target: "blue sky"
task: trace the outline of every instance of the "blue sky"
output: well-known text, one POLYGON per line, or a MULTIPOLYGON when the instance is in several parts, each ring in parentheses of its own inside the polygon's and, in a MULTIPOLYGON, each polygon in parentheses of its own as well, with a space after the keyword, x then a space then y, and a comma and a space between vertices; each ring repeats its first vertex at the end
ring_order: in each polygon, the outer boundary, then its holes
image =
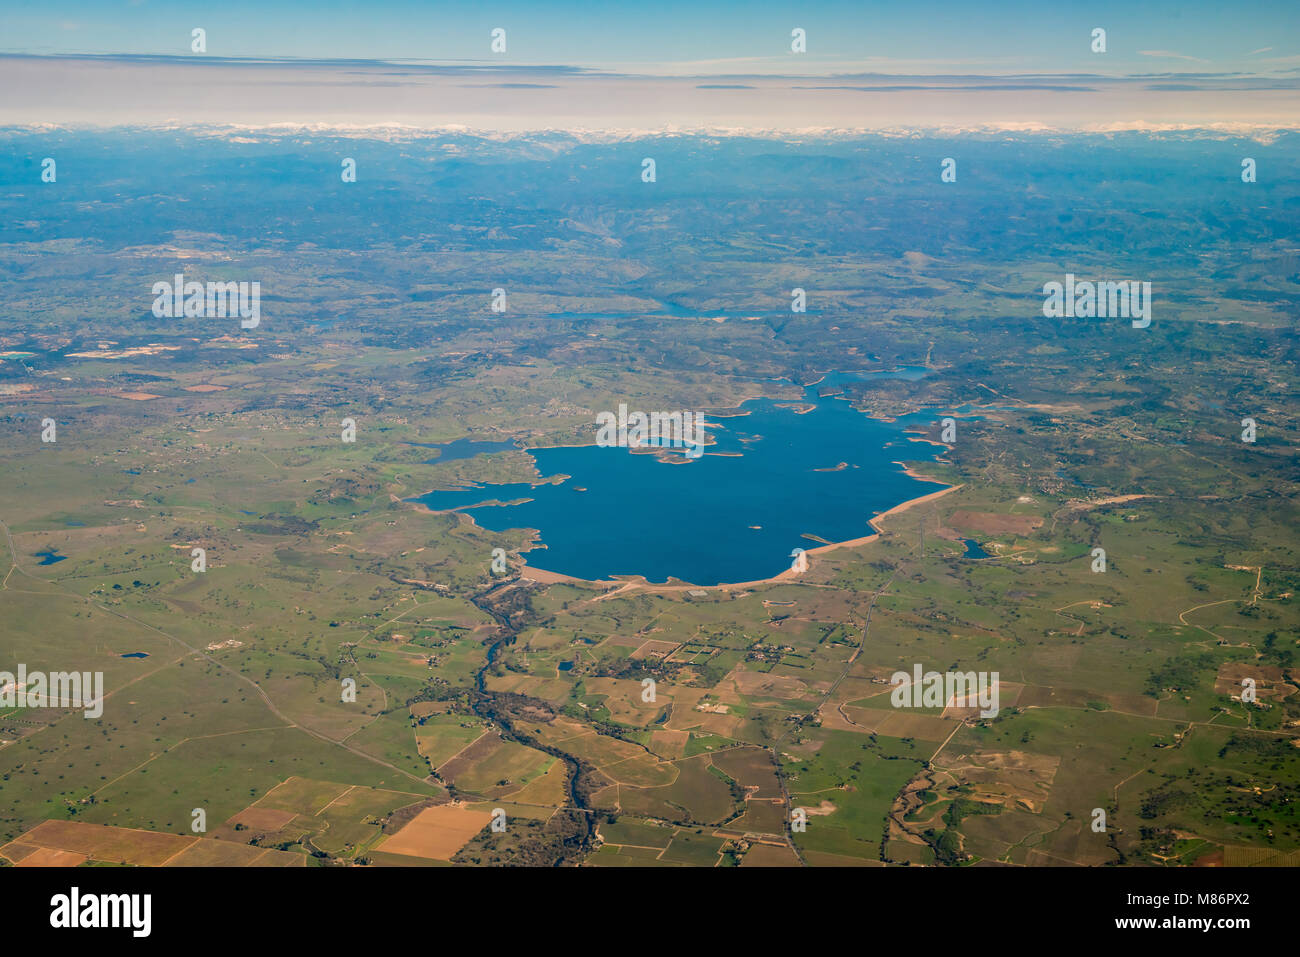
POLYGON ((1234 73, 1294 75, 1300 66, 1300 2, 1289 0, 1231 3, 1188 0, 1063 2, 1016 0, 982 3, 941 0, 885 3, 839 0, 808 3, 767 0, 643 0, 445 3, 386 0, 344 2, 107 0, 35 4, 6 0, 0 5, 0 52, 34 54, 189 54, 190 30, 198 25, 208 32, 208 56, 382 59, 575 65, 595 69, 672 74, 750 74, 876 72, 901 74, 1234 73), (788 51, 792 26, 808 31, 808 54, 797 57, 788 51), (495 56, 489 51, 489 33, 496 26, 507 29, 508 53, 495 56), (1088 49, 1093 27, 1107 29, 1108 52, 1103 57, 1088 49))

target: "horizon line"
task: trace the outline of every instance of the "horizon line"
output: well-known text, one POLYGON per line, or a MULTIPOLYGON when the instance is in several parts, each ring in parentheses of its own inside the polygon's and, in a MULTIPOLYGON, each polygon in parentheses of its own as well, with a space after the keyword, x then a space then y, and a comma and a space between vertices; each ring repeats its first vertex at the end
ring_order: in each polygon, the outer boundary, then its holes
POLYGON ((114 61, 166 65, 318 67, 361 67, 418 69, 432 74, 461 72, 514 74, 534 71, 581 78, 726 79, 769 80, 883 79, 949 81, 978 80, 1067 80, 1097 82, 1114 82, 1160 80, 1291 80, 1300 90, 1300 66, 1266 72, 1220 71, 1168 71, 1133 73, 1058 72, 979 72, 965 73, 883 72, 876 70, 847 70, 832 72, 705 72, 665 73, 615 70, 576 64, 536 62, 524 63, 499 63, 486 58, 411 58, 260 56, 228 56, 207 54, 153 53, 38 53, 21 50, 0 50, 0 60, 114 61))

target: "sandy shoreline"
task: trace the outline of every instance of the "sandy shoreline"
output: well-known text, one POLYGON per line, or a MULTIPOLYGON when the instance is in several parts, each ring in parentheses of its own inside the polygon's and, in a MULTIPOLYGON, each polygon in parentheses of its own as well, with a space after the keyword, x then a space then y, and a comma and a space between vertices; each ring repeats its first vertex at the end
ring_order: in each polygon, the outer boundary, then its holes
MULTIPOLYGON (((677 592, 695 590, 716 590, 727 592, 799 580, 800 575, 790 568, 768 578, 744 582, 701 586, 688 583, 652 583, 640 576, 601 580, 589 580, 528 565, 526 553, 521 553, 522 567, 519 577, 542 584, 568 584, 591 587, 607 586, 614 589, 599 597, 604 598, 634 590, 657 592, 677 592)), ((878 539, 881 531, 880 523, 891 516, 937 499, 965 487, 961 484, 946 487, 901 503, 872 518, 868 522, 876 531, 869 535, 804 550, 809 557, 822 555, 841 549, 863 546, 878 539)), ((907 470, 912 477, 933 480, 907 470)))
MULTIPOLYGON (((701 586, 674 579, 662 584, 651 583, 642 576, 636 576, 599 580, 591 580, 547 570, 528 564, 527 549, 520 552, 521 566, 520 578, 542 584, 569 584, 585 587, 606 587, 611 588, 600 599, 633 590, 660 592, 674 592, 716 589, 725 592, 796 581, 800 577, 791 567, 771 577, 752 581, 701 586)), ((875 531, 871 534, 857 538, 828 544, 805 550, 807 556, 819 556, 836 550, 866 545, 879 537, 883 520, 963 488, 964 483, 946 487, 903 502, 869 519, 868 523, 875 531)), ((427 514, 457 514, 470 523, 477 525, 467 511, 447 510, 436 512, 422 503, 400 499, 390 493, 390 499, 427 514)), ((934 482, 932 478, 903 465, 904 473, 919 480, 934 482)))
MULTIPOLYGON (((651 583, 642 576, 629 576, 600 580, 589 580, 532 566, 528 563, 527 552, 534 549, 525 549, 520 552, 521 567, 520 578, 542 584, 570 584, 582 587, 607 587, 607 591, 594 600, 600 600, 630 591, 673 592, 714 589, 726 592, 799 580, 799 574, 790 567, 772 577, 752 581, 701 586, 672 579, 662 584, 651 583)), ((805 556, 818 556, 840 549, 858 547, 876 540, 881 532, 880 522, 894 515, 937 499, 964 486, 954 484, 903 502, 869 519, 868 524, 876 531, 866 536, 805 549, 805 556)), ((472 524, 477 525, 467 508, 436 512, 422 503, 400 499, 405 504, 429 514, 456 513, 472 524)), ((911 478, 932 483, 940 480, 916 471, 902 462, 895 462, 911 478)), ((737 418, 749 415, 751 411, 738 408, 733 411, 706 413, 716 419, 737 418)), ((936 442, 925 437, 908 434, 910 440, 950 448, 946 443, 936 442)), ((704 455, 740 456, 744 453, 707 452, 708 442, 704 455)), ((824 380, 827 374, 822 374, 817 380, 802 387, 807 389, 824 380)), ((776 399, 773 401, 805 404, 799 400, 776 399)), ((519 450, 529 452, 543 448, 523 446, 519 450)), ((814 471, 839 471, 835 469, 818 469, 814 471)), ((584 447, 587 443, 582 446, 545 446, 550 447, 584 447)), ((768 398, 761 393, 753 398, 768 398)))

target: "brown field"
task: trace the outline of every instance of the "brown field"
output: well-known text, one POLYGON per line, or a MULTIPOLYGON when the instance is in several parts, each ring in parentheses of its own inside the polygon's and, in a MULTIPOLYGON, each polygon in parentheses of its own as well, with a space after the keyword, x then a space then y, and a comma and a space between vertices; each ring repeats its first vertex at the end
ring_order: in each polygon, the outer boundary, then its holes
POLYGON ((542 752, 514 742, 503 740, 491 756, 476 763, 472 767, 457 774, 455 781, 458 788, 480 795, 489 800, 498 800, 521 789, 528 781, 538 776, 543 768, 549 765, 553 758, 542 752), (503 786, 498 781, 507 781, 503 786))
POLYGON ((1000 803, 1008 810, 1019 807, 1031 813, 1040 813, 1049 795, 1061 760, 1059 756, 1013 751, 979 751, 948 759, 952 763, 945 769, 963 783, 972 786, 971 799, 1000 803))
POLYGON ((666 682, 660 682, 656 687, 656 702, 645 702, 641 700, 642 688, 639 680, 592 677, 585 681, 589 694, 605 695, 604 704, 615 721, 642 726, 674 701, 674 689, 666 682))
MULTIPOLYGON (((981 708, 978 703, 978 694, 970 694, 959 700, 955 697, 947 702, 941 718, 961 720, 980 717, 981 708)), ((1024 689, 1024 684, 999 681, 996 687, 999 709, 1005 709, 1016 706, 1024 689)))
POLYGON ((218 840, 203 839, 195 842, 167 863, 169 867, 215 866, 219 867, 242 866, 307 866, 307 855, 218 840))
POLYGON ((765 749, 753 747, 749 748, 735 748, 715 753, 712 759, 713 764, 747 790, 751 789, 750 798, 779 799, 782 795, 771 753, 765 749))
MULTIPOLYGON (((251 861, 248 866, 257 867, 308 866, 308 858, 304 855, 268 849, 265 853, 251 861)), ((216 842, 203 842, 207 844, 216 842)), ((174 863, 168 866, 176 866, 174 863)))
POLYGON ((458 775, 471 772, 477 765, 490 757, 503 746, 504 742, 498 733, 485 733, 438 768, 438 774, 444 780, 454 782, 458 775))
POLYGON ((24 857, 33 853, 39 849, 36 845, 24 844, 16 841, 8 844, 0 848, 0 854, 11 862, 16 862, 21 861, 24 857))
POLYGON ((826 852, 804 850, 804 857, 808 864, 815 866, 848 867, 886 866, 881 861, 849 857, 826 852))
POLYGON ((959 510, 952 513, 947 524, 963 530, 986 533, 992 535, 1026 535, 1041 525, 1043 521, 1040 517, 1028 515, 1017 515, 959 510))
POLYGON ((823 726, 835 730, 850 730, 862 733, 871 732, 899 738, 911 737, 927 741, 941 742, 949 736, 956 726, 956 722, 932 715, 845 705, 840 709, 823 709, 823 726))
POLYGON ((644 752, 626 759, 598 765, 602 772, 619 784, 636 787, 660 787, 672 784, 678 775, 677 767, 672 763, 664 761, 644 752))
POLYGON ((797 678, 744 670, 739 665, 719 686, 720 691, 730 683, 738 694, 751 697, 768 697, 780 700, 798 700, 811 698, 810 693, 805 682, 797 678))
POLYGON ((507 674, 502 676, 491 676, 485 684, 490 691, 523 694, 543 699, 557 705, 566 700, 571 690, 571 682, 558 678, 548 678, 532 675, 507 674))
POLYGON ((491 812, 473 810, 459 805, 439 805, 425 809, 397 833, 382 841, 374 848, 387 854, 398 854, 440 860, 449 860, 491 821, 491 812))
POLYGON ((431 714, 438 714, 447 712, 450 706, 448 702, 432 701, 426 701, 424 702, 416 702, 411 705, 409 710, 411 715, 416 718, 425 717, 431 714))
POLYGON ((592 763, 608 778, 623 784, 641 787, 657 787, 671 784, 677 776, 676 765, 660 759, 639 746, 607 735, 601 735, 565 719, 558 719, 548 728, 543 729, 542 739, 592 763), (570 730, 580 730, 579 734, 570 734, 570 730))
POLYGON ((696 711, 684 712, 675 709, 673 716, 667 724, 671 729, 696 730, 707 732, 730 738, 739 737, 745 720, 741 715, 727 713, 721 714, 696 711))
POLYGON ((404 867, 441 866, 454 866, 446 861, 437 861, 425 858, 418 858, 403 854, 388 854, 381 851, 371 850, 367 855, 372 865, 404 867))
MULTIPOLYGON (((655 787, 631 787, 620 783, 612 792, 618 805, 628 813, 644 817, 653 817, 669 820, 681 818, 683 809, 697 822, 719 822, 729 814, 733 806, 730 787, 720 778, 710 771, 710 755, 705 754, 674 761, 669 767, 676 767, 678 774, 671 784, 655 787)), ((609 807, 615 802, 609 800, 611 792, 602 790, 599 795, 609 807)))
POLYGON ((607 644, 620 647, 638 648, 642 643, 643 639, 632 636, 627 636, 611 635, 601 644, 607 644))
POLYGON ((684 731, 672 731, 654 731, 651 736, 650 750, 661 756, 669 759, 682 757, 689 739, 689 733, 684 731))
POLYGON ((125 828, 120 828, 83 822, 46 820, 24 834, 15 842, 44 848, 68 851, 104 862, 145 866, 160 865, 200 838, 125 828))
POLYGON ((211 839, 80 822, 47 820, 26 832, 20 839, 0 849, 0 854, 22 866, 75 866, 88 860, 137 866, 239 866, 251 864, 278 866, 304 866, 306 856, 211 839))
POLYGON ((685 731, 699 726, 704 714, 694 710, 699 701, 708 693, 707 689, 680 687, 675 689, 675 695, 670 717, 666 725, 670 730, 685 731))
POLYGON ((1243 690, 1243 679, 1249 678, 1255 681, 1255 692, 1258 700, 1276 697, 1286 697, 1295 690, 1286 684, 1282 669, 1275 667, 1259 667, 1243 662, 1225 662, 1219 668, 1214 686, 1215 693, 1240 698, 1243 690))
POLYGON ((727 827, 749 833, 756 833, 782 835, 785 831, 785 824, 788 814, 784 800, 751 799, 747 801, 745 813, 730 823, 727 827))
POLYGON ((779 846, 764 844, 755 844, 745 854, 741 862, 741 867, 798 867, 800 863, 793 850, 787 846, 779 846))
POLYGON ((46 848, 39 848, 18 862, 16 866, 23 867, 73 867, 78 866, 87 860, 86 855, 69 851, 46 848))
POLYGON ((292 812, 278 809, 250 806, 232 817, 227 823, 231 825, 240 824, 251 830, 275 832, 282 829, 298 815, 292 812))
POLYGON ((525 564, 520 573, 523 578, 543 584, 561 584, 582 581, 566 575, 549 571, 525 564))

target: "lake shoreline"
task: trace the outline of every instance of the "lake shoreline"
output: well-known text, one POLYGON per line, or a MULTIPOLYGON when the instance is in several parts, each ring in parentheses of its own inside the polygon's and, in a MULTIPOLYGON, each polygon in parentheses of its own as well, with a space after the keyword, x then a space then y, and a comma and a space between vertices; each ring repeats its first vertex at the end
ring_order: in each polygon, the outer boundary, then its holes
MULTIPOLYGON (((736 583, 721 583, 703 586, 672 579, 664 583, 653 583, 641 576, 591 580, 548 570, 528 564, 526 552, 521 552, 520 557, 523 564, 519 577, 542 584, 570 584, 583 587, 609 586, 615 589, 600 598, 630 591, 672 592, 716 589, 726 592, 768 585, 791 583, 799 581, 799 574, 790 568, 768 578, 736 583)), ((833 543, 805 550, 808 557, 823 555, 837 550, 863 546, 878 539, 882 531, 879 522, 963 488, 964 483, 940 489, 901 503, 871 518, 868 523, 876 530, 871 534, 857 538, 833 543)), ((929 481, 934 480, 905 469, 910 476, 929 481)))
MULTIPOLYGON (((717 589, 726 592, 762 586, 795 582, 799 576, 790 568, 767 578, 737 583, 721 583, 703 586, 675 579, 662 583, 651 583, 641 575, 607 579, 585 579, 528 564, 527 553, 536 550, 545 551, 545 545, 519 551, 522 568, 519 578, 541 584, 569 584, 581 587, 596 587, 607 586, 612 589, 599 598, 632 590, 664 592, 717 589)), ((880 524, 883 520, 934 500, 964 487, 964 483, 946 487, 900 503, 868 520, 875 531, 868 535, 816 547, 805 551, 806 556, 819 556, 838 550, 863 546, 878 539, 882 531, 880 524)), ((468 513, 458 509, 436 511, 421 502, 401 499, 390 495, 390 500, 404 504, 416 511, 431 515, 456 514, 477 528, 481 528, 468 513)), ((911 477, 925 481, 936 481, 905 466, 904 471, 911 477)))
MULTIPOLYGON (((703 534, 709 531, 724 538, 702 539, 694 551, 676 555, 682 545, 659 542, 656 558, 642 574, 621 574, 609 573, 604 577, 588 578, 556 571, 543 567, 552 560, 540 555, 529 560, 529 553, 546 548, 541 542, 542 532, 537 523, 544 526, 558 513, 561 519, 569 519, 564 510, 574 508, 567 503, 558 509, 542 507, 527 509, 511 527, 532 529, 532 542, 517 549, 522 564, 519 573, 521 579, 546 584, 566 583, 585 588, 606 589, 599 599, 633 590, 656 592, 690 591, 704 593, 711 589, 729 592, 766 585, 800 581, 807 573, 807 569, 801 572, 786 568, 774 574, 768 574, 772 566, 766 562, 756 560, 752 545, 736 544, 748 550, 734 562, 728 560, 728 552, 718 550, 727 535, 731 535, 729 520, 754 521, 741 514, 734 515, 725 510, 743 501, 723 493, 723 486, 714 483, 713 491, 704 493, 703 499, 710 502, 713 518, 696 531, 703 534), (736 577, 757 574, 763 577, 739 581, 715 581, 727 575, 728 567, 738 573, 736 577), (647 576, 652 573, 665 579, 660 582, 651 581, 647 576), (695 584, 698 580, 709 584, 695 584)), ((789 535, 807 540, 807 547, 794 554, 802 554, 812 558, 825 555, 835 550, 868 544, 881 535, 881 524, 894 515, 931 501, 961 486, 951 486, 918 470, 926 468, 923 462, 913 462, 915 468, 896 460, 886 465, 884 461, 877 460, 869 466, 881 473, 881 479, 867 479, 866 498, 845 495, 845 481, 830 486, 830 498, 815 496, 802 507, 792 507, 783 511, 782 520, 777 522, 780 536, 789 535), (854 534, 861 530, 861 518, 854 522, 854 513, 865 507, 869 509, 885 508, 866 520, 869 534, 854 534), (915 482, 922 482, 938 486, 932 490, 916 494, 915 482), (822 534, 811 535, 806 529, 820 527, 822 534), (872 492, 876 481, 883 494, 872 492), (898 496, 891 505, 888 499, 898 496), (854 537, 838 538, 837 534, 854 537), (893 479, 884 477, 891 472, 893 479)), ((462 494, 469 489, 447 490, 451 495, 433 491, 409 501, 432 514, 460 513, 472 527, 486 531, 500 531, 499 519, 483 514, 490 524, 480 523, 471 512, 486 505, 501 505, 506 503, 495 498, 483 499, 493 493, 473 483, 470 487, 476 490, 472 497, 462 494), (433 509, 430 502, 449 507, 433 509)), ((802 426, 790 427, 788 418, 792 412, 799 418, 823 406, 830 410, 832 415, 857 414, 871 420, 872 416, 839 401, 837 396, 823 396, 811 401, 811 387, 804 385, 805 401, 778 400, 767 396, 760 397, 771 403, 771 408, 763 407, 765 414, 775 414, 778 418, 767 424, 779 435, 793 431, 801 436, 810 434, 802 426), (848 407, 838 412, 842 405, 848 407)), ((841 441, 853 425, 841 422, 834 437, 823 443, 815 443, 814 455, 820 448, 821 454, 839 453, 818 467, 805 470, 815 473, 847 473, 846 459, 853 461, 854 447, 841 441)), ((700 460, 713 459, 717 461, 745 457, 753 438, 734 434, 724 442, 721 433, 713 438, 700 460), (734 448, 738 441, 744 448, 734 448)), ((559 446, 515 446, 520 450, 536 456, 543 452, 575 449, 581 446, 564 444, 559 446)), ((756 413, 759 409, 735 408, 727 416, 715 410, 711 414, 720 424, 728 418, 740 419, 756 413)), ((662 464, 689 464, 658 448, 643 450, 662 464)), ((548 464, 546 468, 560 467, 566 472, 581 471, 577 462, 570 457, 558 459, 548 464)), ((909 428, 904 434, 905 439, 919 439, 932 447, 946 450, 951 447, 914 434, 909 428)), ((585 566, 584 571, 600 573, 603 562, 587 560, 577 563, 585 566)), ((833 418, 813 425, 811 435, 815 436, 837 421, 833 418)), ((535 458, 536 479, 527 482, 535 491, 542 476, 541 460, 535 458)), ((497 492, 513 499, 520 494, 528 495, 525 489, 517 487, 497 492)), ((568 564, 562 546, 559 552, 548 552, 557 564, 568 564)), ((675 488, 679 492, 688 486, 670 477, 664 488, 675 488)), ((622 469, 624 483, 634 487, 637 479, 627 477, 626 469, 622 469)), ((767 536, 765 548, 771 545, 772 529, 759 534, 767 536)), ((589 535, 581 541, 597 541, 589 535)), ((556 539, 563 547, 568 539, 556 539)), ((893 442, 883 442, 883 448, 887 449, 893 442)), ((544 484, 554 484, 555 475, 544 484)), ((851 478, 847 482, 851 488, 855 480, 851 478)), ((764 526, 748 525, 752 529, 764 526)), ((745 539, 754 543, 760 539, 745 539)), ((602 498, 599 504, 608 505, 602 498)))

